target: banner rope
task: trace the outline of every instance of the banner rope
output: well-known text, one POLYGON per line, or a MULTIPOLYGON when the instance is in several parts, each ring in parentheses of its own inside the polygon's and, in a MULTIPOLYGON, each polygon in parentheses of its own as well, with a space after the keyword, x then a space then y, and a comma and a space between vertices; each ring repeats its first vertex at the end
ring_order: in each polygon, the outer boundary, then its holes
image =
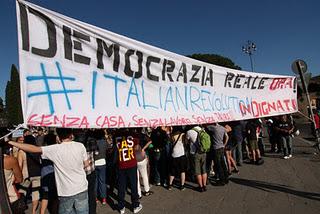
POLYGON ((306 118, 310 121, 313 122, 313 120, 307 116, 305 115, 300 111, 297 112, 302 115, 302 116, 306 118))
POLYGON ((14 132, 19 129, 25 126, 23 125, 25 124, 19 124, 16 128, 7 134, 1 137, 0 140, 1 140, 7 137, 14 132))

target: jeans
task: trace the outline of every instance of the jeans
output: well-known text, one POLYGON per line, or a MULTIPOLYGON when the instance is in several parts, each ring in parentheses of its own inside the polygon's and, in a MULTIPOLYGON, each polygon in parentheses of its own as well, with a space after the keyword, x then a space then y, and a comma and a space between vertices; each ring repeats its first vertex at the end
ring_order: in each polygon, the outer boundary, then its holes
POLYGON ((133 168, 123 169, 119 169, 118 174, 119 178, 118 179, 119 184, 118 189, 118 195, 119 199, 118 203, 118 207, 120 210, 124 208, 125 206, 125 195, 127 187, 127 182, 128 180, 131 186, 131 201, 134 209, 140 205, 139 200, 137 185, 137 167, 131 167, 133 168))
POLYGON ((96 188, 95 188, 97 192, 97 196, 101 198, 106 198, 106 188, 107 190, 106 181, 106 165, 101 165, 103 166, 96 166, 95 170, 96 172, 96 188))
POLYGON ((243 139, 238 139, 236 143, 236 145, 233 151, 233 156, 236 160, 237 164, 242 164, 243 160, 242 153, 242 143, 243 139))
POLYGON ((141 175, 144 188, 145 192, 148 192, 150 189, 148 176, 147 169, 148 159, 146 158, 142 161, 137 163, 137 172, 138 178, 137 176, 138 194, 140 198, 141 196, 141 188, 140 183, 139 174, 141 175))
POLYGON ((88 193, 89 192, 85 191, 72 196, 63 197, 59 197, 60 202, 59 207, 59 213, 68 214, 88 214, 89 212, 88 197, 88 193))
POLYGON ((151 171, 152 179, 155 184, 160 183, 160 161, 161 153, 159 152, 152 152, 152 160, 151 171))
POLYGON ((284 155, 284 156, 291 155, 292 155, 292 137, 289 135, 285 136, 280 136, 280 140, 282 147, 284 155))
POLYGON ((226 182, 228 178, 228 171, 226 163, 224 156, 224 148, 222 148, 214 150, 214 164, 217 175, 220 180, 221 181, 226 182))

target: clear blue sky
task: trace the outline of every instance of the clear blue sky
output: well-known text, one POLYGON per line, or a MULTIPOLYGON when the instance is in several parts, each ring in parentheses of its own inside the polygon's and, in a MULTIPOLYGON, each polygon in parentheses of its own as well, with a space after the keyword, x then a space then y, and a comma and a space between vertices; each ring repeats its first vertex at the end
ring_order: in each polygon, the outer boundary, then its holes
MULTIPOLYGON (((294 0, 226 0, 222 1, 214 0, 138 0, 134 1, 124 0, 110 0, 106 1, 98 0, 31 0, 29 1, 46 8, 117 33, 179 54, 186 55, 197 53, 214 53, 228 57, 245 70, 250 70, 250 64, 249 57, 242 52, 241 48, 248 39, 255 42, 258 48, 253 57, 255 70, 258 72, 274 74, 293 75, 290 64, 299 57, 307 62, 309 71, 315 76, 320 74, 320 0, 306 0, 302 1, 294 0)), ((18 61, 15 0, 0 0, 0 23, 1 27, 0 52, 0 97, 4 98, 6 84, 10 77, 11 64, 16 64, 19 68, 18 61)))

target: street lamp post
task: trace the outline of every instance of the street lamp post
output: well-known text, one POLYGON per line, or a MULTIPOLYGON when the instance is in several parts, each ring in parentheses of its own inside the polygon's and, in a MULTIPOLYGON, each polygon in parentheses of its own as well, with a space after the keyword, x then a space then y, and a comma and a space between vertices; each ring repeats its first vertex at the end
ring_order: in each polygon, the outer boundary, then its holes
POLYGON ((257 48, 256 44, 251 41, 248 40, 246 45, 242 46, 242 51, 247 54, 249 55, 251 66, 251 71, 253 72, 254 70, 252 56, 253 52, 257 50, 257 48))

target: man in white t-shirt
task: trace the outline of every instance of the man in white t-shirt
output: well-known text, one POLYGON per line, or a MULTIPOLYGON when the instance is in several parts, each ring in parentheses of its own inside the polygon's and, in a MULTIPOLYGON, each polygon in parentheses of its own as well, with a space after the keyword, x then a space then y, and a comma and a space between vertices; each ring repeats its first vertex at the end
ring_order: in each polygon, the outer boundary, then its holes
POLYGON ((198 191, 200 192, 204 192, 207 190, 206 187, 207 180, 206 163, 206 153, 200 153, 198 150, 199 146, 198 137, 198 133, 202 128, 199 126, 195 126, 187 131, 185 136, 186 142, 190 144, 190 153, 192 158, 193 164, 192 162, 193 168, 193 172, 196 177, 197 182, 199 186, 198 187, 198 191))
POLYGON ((42 158, 51 160, 54 163, 55 175, 57 190, 60 202, 59 207, 59 213, 71 213, 75 212, 79 214, 88 214, 88 192, 87 194, 88 185, 84 168, 89 164, 86 150, 83 144, 72 141, 73 138, 72 129, 59 128, 56 130, 61 143, 53 145, 40 147, 27 144, 21 144, 16 142, 10 141, 9 144, 30 153, 42 153, 42 158))

